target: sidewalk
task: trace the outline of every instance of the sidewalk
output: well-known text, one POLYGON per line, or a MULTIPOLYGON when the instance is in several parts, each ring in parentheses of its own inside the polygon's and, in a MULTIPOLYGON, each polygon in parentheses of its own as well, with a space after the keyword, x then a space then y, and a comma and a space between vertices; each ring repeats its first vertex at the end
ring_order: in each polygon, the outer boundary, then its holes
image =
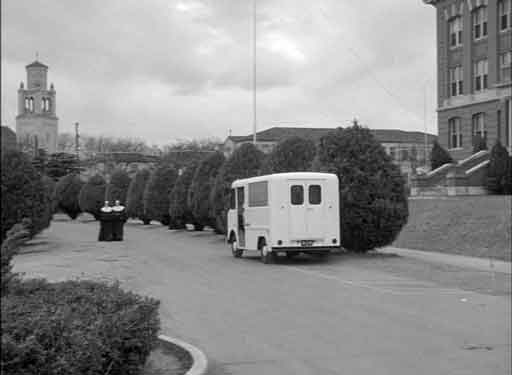
POLYGON ((512 263, 488 258, 480 258, 434 252, 406 249, 394 247, 386 247, 378 250, 380 253, 395 254, 402 256, 414 258, 429 262, 439 263, 482 271, 503 273, 508 274, 512 274, 512 263))

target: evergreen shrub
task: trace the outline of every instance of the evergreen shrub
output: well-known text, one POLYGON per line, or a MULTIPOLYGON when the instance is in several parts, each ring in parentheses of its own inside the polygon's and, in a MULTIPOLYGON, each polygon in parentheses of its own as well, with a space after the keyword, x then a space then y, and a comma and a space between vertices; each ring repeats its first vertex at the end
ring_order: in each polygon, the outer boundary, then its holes
POLYGON ((449 153, 445 149, 441 147, 437 141, 434 141, 433 146, 431 153, 431 169, 434 170, 445 164, 449 163, 453 163, 453 160, 449 153))
POLYGON ((159 165, 150 176, 144 192, 144 206, 145 214, 148 219, 159 221, 161 224, 166 226, 170 224, 169 205, 169 196, 176 182, 178 175, 176 169, 168 165, 159 165))
POLYGON ((224 154, 217 152, 208 156, 200 162, 194 174, 188 193, 188 201, 191 208, 194 219, 194 226, 200 230, 205 226, 215 227, 215 223, 210 216, 210 195, 218 172, 225 160, 224 154))
POLYGON ((79 201, 79 195, 84 183, 77 174, 72 173, 60 178, 56 185, 55 191, 57 204, 57 209, 68 215, 72 220, 76 219, 81 212, 79 201))
POLYGON ((185 229, 187 223, 192 224, 194 220, 192 214, 192 210, 188 203, 187 197, 189 188, 191 184, 197 167, 199 163, 196 161, 192 161, 182 169, 182 173, 178 178, 169 198, 170 202, 169 211, 171 225, 170 229, 185 229))
POLYGON ((144 204, 144 191, 150 176, 150 171, 146 169, 141 170, 137 171, 128 188, 127 195, 127 199, 126 208, 128 217, 142 220, 144 224, 149 224, 150 222, 149 218, 145 215, 144 204))
POLYGON ((388 245, 393 242, 408 219, 408 202, 405 187, 405 180, 401 174, 398 166, 393 163, 380 143, 374 138, 369 129, 356 125, 345 129, 339 128, 325 136, 321 140, 319 150, 319 160, 324 171, 337 174, 339 179, 340 199, 340 223, 341 245, 348 250, 361 252, 388 245))
POLYGON ((236 179, 248 178, 260 175, 264 159, 264 154, 251 143, 246 143, 237 148, 230 157, 226 160, 215 179, 214 186, 210 194, 210 214, 211 220, 215 220, 215 228, 217 233, 226 234, 227 212, 229 208, 229 201, 231 185, 236 179))
POLYGON ((498 140, 491 150, 490 157, 490 161, 488 169, 487 187, 490 192, 496 194, 511 194, 508 185, 508 181, 512 172, 510 168, 509 155, 507 150, 498 140))
POLYGON ((81 211, 89 213, 97 220, 99 216, 101 207, 104 205, 106 192, 106 182, 102 175, 96 174, 90 178, 82 187, 79 196, 79 203, 81 211))
POLYGON ((270 173, 301 172, 310 171, 312 167, 312 163, 316 153, 316 148, 315 143, 311 140, 298 137, 291 137, 279 143, 270 155, 269 161, 270 167, 270 173))
POLYGON ((110 182, 107 186, 106 196, 108 201, 114 203, 118 199, 122 205, 126 205, 127 193, 131 180, 127 172, 121 169, 117 169, 111 174, 110 182))

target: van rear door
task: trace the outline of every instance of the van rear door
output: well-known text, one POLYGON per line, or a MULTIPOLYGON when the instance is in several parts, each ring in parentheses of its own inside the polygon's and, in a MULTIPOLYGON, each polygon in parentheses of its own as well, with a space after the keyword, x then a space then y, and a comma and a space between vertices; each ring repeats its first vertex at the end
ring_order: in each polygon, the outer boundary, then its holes
POLYGON ((326 226, 326 220, 325 207, 323 193, 323 180, 316 180, 314 181, 308 181, 306 190, 308 191, 305 198, 306 210, 306 215, 305 219, 306 223, 306 231, 309 238, 314 239, 323 239, 324 237, 326 226))

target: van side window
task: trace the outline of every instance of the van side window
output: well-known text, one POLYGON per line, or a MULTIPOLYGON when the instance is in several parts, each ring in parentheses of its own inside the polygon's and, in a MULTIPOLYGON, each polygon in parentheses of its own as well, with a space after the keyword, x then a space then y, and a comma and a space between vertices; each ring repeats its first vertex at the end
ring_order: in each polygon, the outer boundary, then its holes
POLYGON ((304 202, 304 190, 302 185, 292 185, 291 188, 291 204, 294 205, 302 205, 304 202))
POLYGON ((249 191, 249 199, 248 203, 249 207, 263 207, 268 205, 268 181, 262 181, 260 182, 250 183, 248 187, 249 191))
POLYGON ((236 209, 236 194, 235 189, 231 189, 230 194, 230 209, 236 209))
POLYGON ((321 204, 321 186, 319 185, 310 185, 309 188, 309 203, 313 205, 317 205, 321 204))

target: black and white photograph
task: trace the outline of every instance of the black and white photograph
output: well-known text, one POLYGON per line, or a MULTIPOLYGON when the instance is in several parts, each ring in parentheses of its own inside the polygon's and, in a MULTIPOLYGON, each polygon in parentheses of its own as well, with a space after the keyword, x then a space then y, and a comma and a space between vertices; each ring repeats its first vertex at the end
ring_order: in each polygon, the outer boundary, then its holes
POLYGON ((1 375, 510 375, 512 371, 512 0, 2 0, 0 4, 1 124, 1 375))

